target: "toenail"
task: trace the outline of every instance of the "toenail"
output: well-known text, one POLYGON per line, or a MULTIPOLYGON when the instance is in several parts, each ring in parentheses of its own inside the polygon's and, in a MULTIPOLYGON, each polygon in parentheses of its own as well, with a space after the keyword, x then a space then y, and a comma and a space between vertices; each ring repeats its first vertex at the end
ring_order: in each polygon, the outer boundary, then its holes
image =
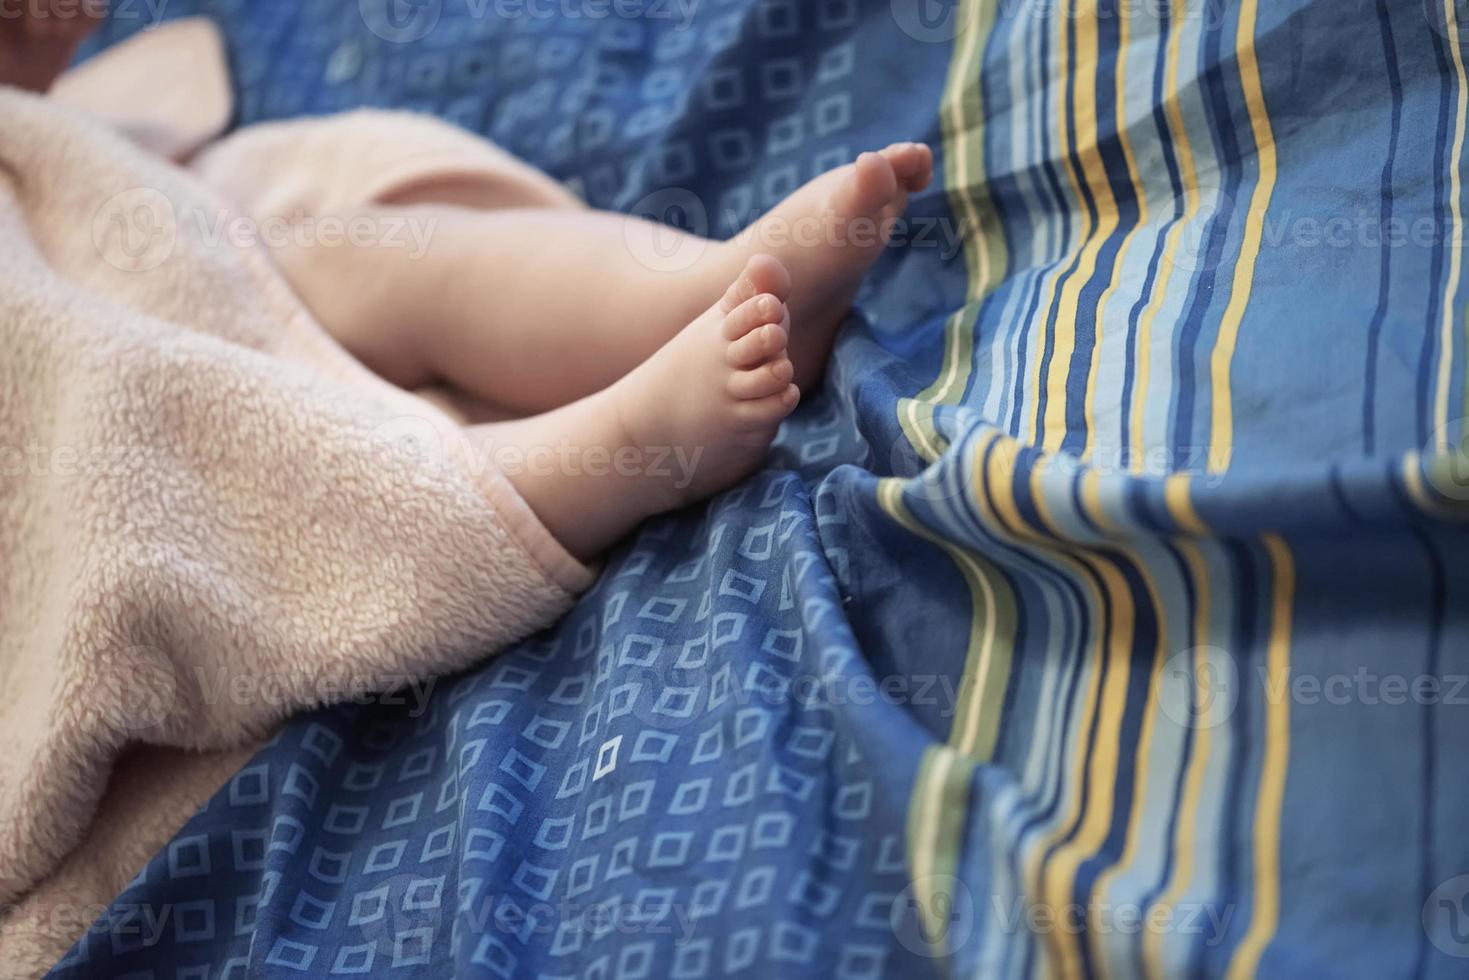
POLYGON ((773 315, 776 307, 776 302, 773 296, 766 296, 762 298, 759 305, 760 312, 765 315, 773 315))

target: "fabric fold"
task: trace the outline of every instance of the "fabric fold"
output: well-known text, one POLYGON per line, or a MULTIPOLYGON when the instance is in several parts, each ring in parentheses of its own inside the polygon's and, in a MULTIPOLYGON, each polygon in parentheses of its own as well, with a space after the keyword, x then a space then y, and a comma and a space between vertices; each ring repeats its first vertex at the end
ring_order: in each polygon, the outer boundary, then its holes
POLYGON ((559 546, 498 471, 466 467, 459 427, 442 411, 371 376, 319 329, 256 244, 210 239, 207 216, 239 213, 195 180, 72 109, 11 90, 0 90, 0 320, 7 353, 0 365, 0 672, 0 904, 11 904, 53 872, 102 814, 96 811, 115 759, 130 744, 222 752, 255 742, 295 711, 457 670, 556 620, 592 574, 559 546))

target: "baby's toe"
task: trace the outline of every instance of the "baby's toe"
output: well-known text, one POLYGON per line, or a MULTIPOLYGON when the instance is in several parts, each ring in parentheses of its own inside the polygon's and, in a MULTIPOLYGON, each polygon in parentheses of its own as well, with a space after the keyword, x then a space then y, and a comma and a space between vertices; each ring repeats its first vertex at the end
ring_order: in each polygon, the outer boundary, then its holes
POLYGON ((728 314, 735 310, 744 303, 762 294, 768 294, 783 302, 789 294, 791 283, 789 273, 781 262, 772 256, 764 254, 758 254, 749 258, 744 268, 731 284, 721 300, 721 309, 728 314))
POLYGON ((792 412, 798 403, 800 395, 799 388, 794 384, 786 384, 780 392, 763 397, 737 401, 733 407, 736 427, 746 431, 760 430, 775 426, 792 412))
POLYGON ((899 182, 905 190, 912 191, 922 190, 931 181, 933 162, 932 151, 926 144, 910 142, 892 144, 881 151, 881 155, 890 163, 899 182))
POLYGON ((782 324, 767 323, 749 332, 728 346, 726 357, 727 364, 731 367, 739 369, 750 369, 762 364, 785 350, 788 342, 788 332, 782 324))
POLYGON ((730 375, 727 387, 730 394, 737 399, 743 400, 764 398, 768 396, 780 394, 790 385, 794 375, 794 367, 788 358, 784 356, 749 370, 736 371, 730 375))
POLYGON ((775 294, 763 293, 746 300, 725 316, 723 323, 723 336, 731 342, 738 340, 764 324, 783 324, 787 315, 785 304, 775 294))
POLYGON ((879 212, 891 201, 898 191, 898 182, 891 163, 882 153, 868 152, 860 155, 853 166, 852 170, 836 193, 833 204, 837 212, 846 216, 873 215, 879 212))

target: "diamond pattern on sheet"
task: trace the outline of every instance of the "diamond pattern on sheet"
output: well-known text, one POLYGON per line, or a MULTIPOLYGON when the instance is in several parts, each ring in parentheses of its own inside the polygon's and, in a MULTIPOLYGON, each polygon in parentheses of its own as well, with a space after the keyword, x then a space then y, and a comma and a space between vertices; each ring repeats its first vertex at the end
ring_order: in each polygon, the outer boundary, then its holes
MULTIPOLYGON (((812 393, 776 444, 777 466, 699 510, 649 524, 609 559, 597 585, 561 625, 418 697, 412 690, 299 718, 250 763, 151 862, 55 971, 58 977, 461 976, 505 977, 930 976, 934 966, 905 950, 889 916, 909 914, 902 838, 910 781, 922 743, 899 707, 851 703, 851 681, 872 676, 844 616, 852 487, 829 477, 842 464, 888 464, 888 450, 870 451, 851 404, 812 393)), ((923 47, 900 73, 862 71, 864 59, 895 57, 890 4, 873 0, 699 0, 686 29, 664 19, 498 17, 496 4, 466 0, 363 0, 359 3, 175 0, 166 16, 208 13, 226 28, 242 123, 370 105, 426 110, 483 134, 563 180, 595 206, 644 212, 719 237, 738 230, 804 180, 892 139, 925 138, 945 66, 923 47), (401 14, 437 18, 421 39, 401 44, 373 30, 386 2, 401 14), (693 210, 648 208, 652 191, 682 188, 693 210)), ((863 351, 880 350, 858 323, 839 349, 830 390, 845 391, 863 351)), ((102 43, 146 25, 118 5, 102 43)), ((951 270, 926 272, 931 289, 951 270)))
POLYGON ((558 629, 463 676, 444 681, 422 702, 410 691, 387 695, 381 703, 322 712, 291 727, 228 784, 140 874, 101 925, 58 966, 58 976, 110 975, 147 964, 146 976, 183 977, 216 963, 223 975, 350 975, 422 965, 467 976, 703 977, 761 971, 880 976, 888 962, 893 934, 886 915, 871 915, 905 886, 899 821, 879 811, 868 760, 843 740, 831 696, 852 661, 825 656, 806 640, 829 614, 833 581, 819 553, 803 484, 793 475, 766 474, 720 501, 704 520, 688 517, 648 534, 610 563, 592 596, 558 629), (684 537, 706 545, 701 572, 659 544, 684 537))

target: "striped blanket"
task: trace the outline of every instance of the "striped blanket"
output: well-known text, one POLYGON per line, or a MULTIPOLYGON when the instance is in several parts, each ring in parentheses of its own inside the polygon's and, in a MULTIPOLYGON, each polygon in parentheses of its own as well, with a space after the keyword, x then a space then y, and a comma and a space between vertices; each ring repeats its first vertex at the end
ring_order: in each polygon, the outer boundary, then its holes
MULTIPOLYGON (((609 560, 600 583, 556 629, 412 702, 344 706, 300 719, 217 794, 58 966, 56 976, 327 975, 414 967, 423 976, 1453 977, 1469 971, 1469 846, 1459 833, 1469 796, 1453 746, 1469 743, 1469 570, 1465 280, 1466 11, 1453 0, 707 0, 687 3, 178 0, 167 13, 210 12, 226 26, 246 122, 370 103, 428 110, 489 136, 604 207, 653 211, 671 199, 700 230, 728 235, 817 171, 892 139, 930 139, 939 150, 940 188, 916 200, 905 240, 873 272, 823 391, 785 427, 772 468, 701 509, 649 525, 609 560)), ((105 40, 142 26, 141 5, 119 4, 105 40)))

